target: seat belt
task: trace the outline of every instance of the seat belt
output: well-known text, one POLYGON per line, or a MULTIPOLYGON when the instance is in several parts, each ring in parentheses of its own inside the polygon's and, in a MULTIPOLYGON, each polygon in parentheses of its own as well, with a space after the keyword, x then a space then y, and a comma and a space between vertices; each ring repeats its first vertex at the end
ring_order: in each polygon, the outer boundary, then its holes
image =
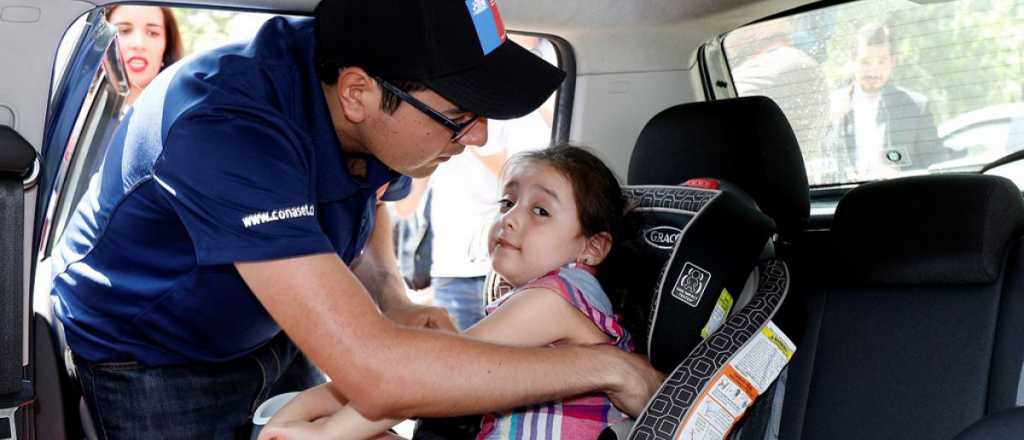
POLYGON ((735 421, 739 419, 757 396, 773 383, 792 355, 795 347, 771 321, 788 292, 789 278, 788 266, 780 260, 770 260, 761 264, 758 290, 748 306, 729 318, 723 326, 697 345, 669 376, 633 425, 628 438, 632 440, 650 439, 665 440, 699 438, 724 438, 735 421), (744 373, 742 364, 757 367, 757 376, 753 388, 748 384, 736 387, 737 379, 744 373))
POLYGON ((0 125, 0 440, 18 440, 19 424, 24 432, 28 416, 27 412, 34 398, 31 382, 27 381, 23 372, 25 315, 24 310, 24 190, 35 160, 35 151, 28 142, 10 127, 0 125))

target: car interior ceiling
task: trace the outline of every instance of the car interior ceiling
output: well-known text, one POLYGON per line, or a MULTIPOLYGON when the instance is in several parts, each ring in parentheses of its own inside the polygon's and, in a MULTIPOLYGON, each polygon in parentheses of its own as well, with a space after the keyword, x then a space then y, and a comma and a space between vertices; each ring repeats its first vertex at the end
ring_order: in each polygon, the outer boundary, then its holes
MULTIPOLYGON (((791 266, 793 286, 779 317, 780 324, 798 343, 796 354, 776 389, 777 399, 778 438, 789 440, 888 438, 935 439, 1024 438, 1024 343, 1024 198, 1012 181, 985 172, 1024 159, 1024 151, 1013 152, 983 167, 978 173, 901 177, 869 184, 810 188, 804 160, 791 127, 777 105, 767 98, 739 98, 669 105, 648 119, 624 122, 642 127, 632 149, 611 153, 629 185, 676 185, 697 176, 728 180, 748 193, 779 226, 780 257, 791 266), (812 213, 812 202, 837 205, 825 214, 812 213)), ((637 71, 635 62, 662 71, 687 71, 695 57, 664 59, 665 47, 679 48, 679 41, 664 41, 664 35, 687 35, 691 43, 812 2, 802 1, 645 2, 636 7, 591 7, 586 0, 573 0, 562 7, 575 13, 573 26, 565 26, 566 17, 530 1, 508 1, 504 9, 511 27, 534 32, 549 32, 580 44, 577 76, 591 80, 580 87, 604 87, 601 75, 637 71), (622 28, 647 35, 634 41, 606 32, 608 22, 629 24, 622 28), (603 57, 604 50, 632 56, 603 57), (653 40, 658 50, 642 49, 653 40)), ((31 319, 33 376, 36 387, 36 438, 95 438, 83 401, 64 365, 62 345, 47 318, 37 314, 31 319)), ((281 1, 251 0, 245 4, 254 9, 282 9, 281 1)), ((764 431, 738 429, 730 434, 733 439, 764 438, 764 431)), ((317 0, 287 2, 288 11, 311 11, 317 0)), ((672 91, 665 100, 690 93, 697 102, 702 91, 672 91)), ((672 53, 690 53, 690 47, 672 53)))

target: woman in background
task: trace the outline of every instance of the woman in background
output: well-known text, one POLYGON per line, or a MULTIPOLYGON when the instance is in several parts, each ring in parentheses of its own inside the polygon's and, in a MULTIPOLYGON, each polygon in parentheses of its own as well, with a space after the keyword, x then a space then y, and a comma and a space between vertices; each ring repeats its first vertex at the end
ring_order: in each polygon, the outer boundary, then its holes
POLYGON ((152 6, 118 5, 107 9, 105 14, 108 22, 117 27, 119 49, 126 71, 130 87, 129 94, 125 103, 126 107, 132 105, 147 85, 156 77, 158 73, 178 60, 182 57, 182 42, 176 19, 169 8, 152 6))

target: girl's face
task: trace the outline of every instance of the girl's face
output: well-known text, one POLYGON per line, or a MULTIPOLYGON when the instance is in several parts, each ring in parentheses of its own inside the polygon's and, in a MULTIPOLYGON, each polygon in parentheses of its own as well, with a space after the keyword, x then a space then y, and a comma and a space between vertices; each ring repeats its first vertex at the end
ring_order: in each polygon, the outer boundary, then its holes
POLYGON ((587 240, 582 232, 572 186, 565 176, 547 164, 534 162, 521 162, 508 169, 504 179, 498 218, 491 228, 488 242, 493 269, 513 286, 520 286, 555 269, 576 260, 585 248, 587 240))
POLYGON ((125 64, 130 85, 134 88, 141 89, 146 87, 161 70, 163 57, 166 47, 166 31, 162 12, 159 7, 151 6, 135 6, 127 5, 117 7, 111 14, 109 20, 118 30, 118 40, 122 58, 125 64))

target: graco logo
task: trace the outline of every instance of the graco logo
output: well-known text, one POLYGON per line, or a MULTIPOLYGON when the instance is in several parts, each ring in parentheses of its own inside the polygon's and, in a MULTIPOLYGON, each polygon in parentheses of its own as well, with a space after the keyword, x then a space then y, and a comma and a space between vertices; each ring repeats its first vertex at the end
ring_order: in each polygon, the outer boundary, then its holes
POLYGON ((642 233, 645 242, 651 246, 656 248, 668 250, 678 241, 681 234, 681 230, 677 228, 668 226, 658 226, 646 230, 642 233))
POLYGON ((672 293, 674 297, 693 307, 697 306, 711 279, 711 273, 690 262, 686 262, 672 293))

